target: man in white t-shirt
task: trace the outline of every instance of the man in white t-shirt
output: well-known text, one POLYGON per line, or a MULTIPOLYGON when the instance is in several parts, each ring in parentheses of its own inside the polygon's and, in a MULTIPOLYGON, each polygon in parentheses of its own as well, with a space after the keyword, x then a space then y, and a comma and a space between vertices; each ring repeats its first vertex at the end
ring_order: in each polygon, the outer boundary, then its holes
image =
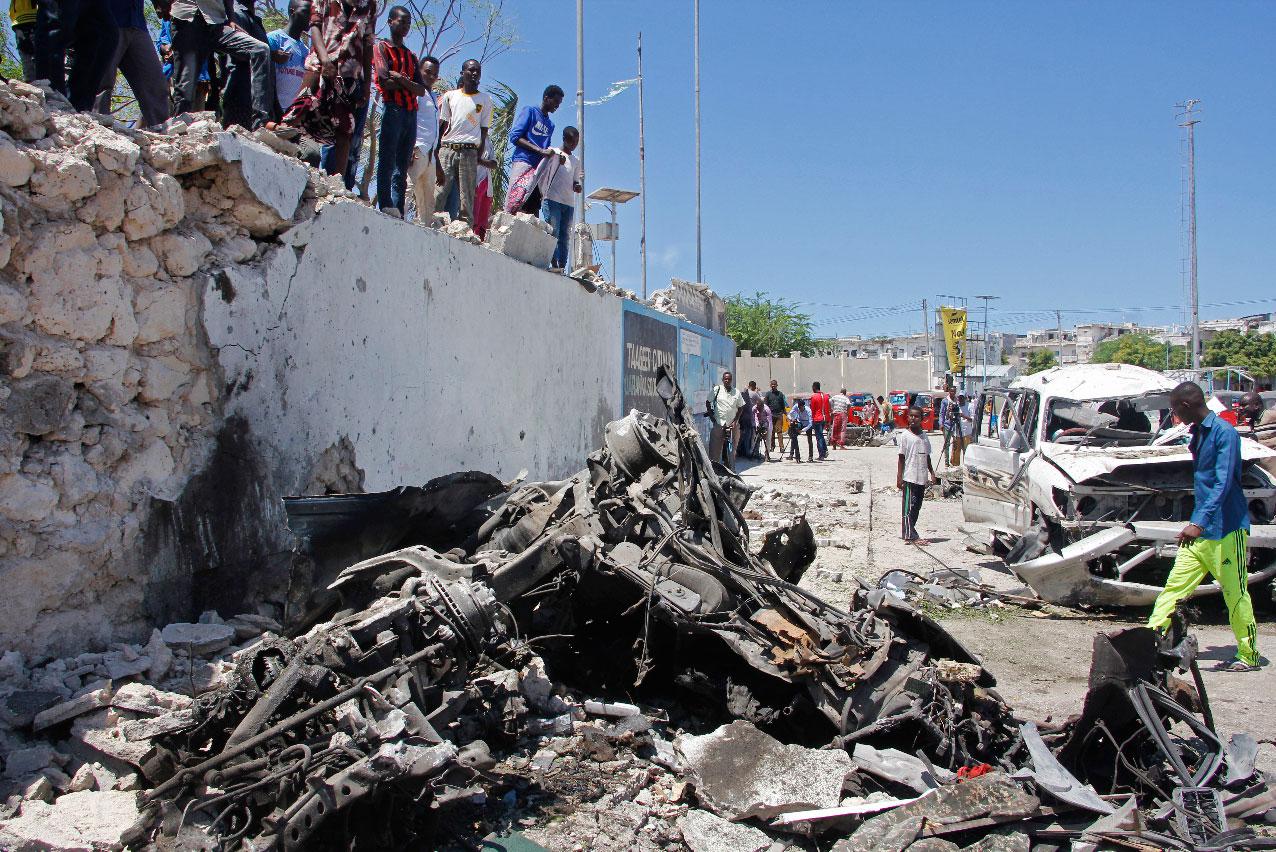
POLYGON ((901 490, 902 502, 902 538, 907 544, 930 545, 929 541, 918 537, 916 526, 927 485, 937 482, 930 457, 930 444, 928 436, 922 431, 923 412, 915 406, 908 409, 908 430, 897 430, 895 439, 898 449, 897 486, 901 490))
POLYGON ((459 218, 474 225, 474 203, 479 153, 485 149, 490 125, 492 108, 490 98, 478 89, 482 70, 479 60, 471 59, 463 63, 460 80, 460 87, 443 94, 439 107, 439 126, 440 148, 434 211, 441 212, 446 208, 448 197, 454 184, 458 185, 459 205, 459 218))
POLYGON ((710 419, 711 427, 709 453, 711 460, 720 462, 733 470, 735 453, 733 436, 735 424, 740 410, 744 405, 743 395, 733 385, 733 375, 729 372, 723 372, 722 381, 712 389, 706 403, 706 414, 710 419))
POLYGON ((439 96, 432 90, 439 73, 439 62, 434 56, 426 56, 420 60, 419 71, 426 93, 419 97, 416 115, 417 131, 413 154, 407 170, 407 212, 418 220, 430 224, 434 210, 438 165, 439 118, 439 96))
POLYGON ((543 193, 542 217, 551 225, 557 242, 551 265, 551 271, 560 271, 567 267, 571 229, 577 196, 583 189, 583 172, 580 162, 573 153, 579 143, 579 131, 574 127, 568 126, 563 129, 560 153, 564 155, 565 161, 554 162, 557 158, 553 158, 545 165, 554 170, 543 193))

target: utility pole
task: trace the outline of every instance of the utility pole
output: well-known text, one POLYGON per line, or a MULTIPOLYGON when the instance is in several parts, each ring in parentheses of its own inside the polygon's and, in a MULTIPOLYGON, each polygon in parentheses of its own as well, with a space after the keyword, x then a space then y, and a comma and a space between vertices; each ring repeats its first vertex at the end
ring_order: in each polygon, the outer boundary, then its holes
POLYGON ((647 298, 647 243, 646 218, 645 148, 642 45, 642 34, 640 30, 637 41, 638 98, 639 120, 639 142, 641 235, 640 239, 642 294, 644 302, 647 298))
POLYGON ((694 6, 694 98, 695 120, 695 161, 696 183, 696 283, 703 283, 702 256, 701 198, 701 118, 700 95, 700 33, 699 29, 700 13, 700 0, 693 0, 694 6))
MULTIPOLYGON (((584 70, 584 0, 577 0, 576 7, 577 39, 577 89, 576 93, 577 109, 577 127, 580 137, 577 153, 582 171, 584 171, 586 142, 585 135, 584 70)), ((575 218, 577 230, 585 226, 585 193, 582 186, 582 192, 577 194, 576 213, 575 218)), ((581 248, 583 241, 578 238, 575 243, 576 253, 583 254, 581 248)), ((589 259, 580 257, 581 266, 586 265, 589 259)), ((572 261, 569 259, 569 272, 572 261)))
POLYGON ((930 327, 928 317, 928 302, 924 298, 921 303, 923 320, 923 328, 925 336, 928 379, 933 381, 934 372, 934 361, 931 346, 931 342, 930 327))
POLYGON ((1059 366, 1063 366, 1064 362, 1064 343, 1063 330, 1061 322, 1061 310, 1055 309, 1056 317, 1058 341, 1058 358, 1059 366))
POLYGON ((1188 162, 1188 231, 1189 253, 1189 281, 1191 312, 1191 368, 1198 371, 1200 365, 1199 298, 1197 268, 1197 240, 1196 203, 1194 157, 1194 127, 1199 121, 1193 112, 1200 101, 1196 99, 1190 99, 1176 106, 1184 111, 1179 116, 1182 120, 1178 126, 1187 128, 1188 162))
POLYGON ((1001 298, 1000 297, 991 295, 978 295, 974 298, 980 299, 984 301, 983 344, 983 381, 984 389, 986 389, 988 374, 988 360, 989 356, 988 337, 989 333, 988 328, 988 315, 989 301, 1001 298))

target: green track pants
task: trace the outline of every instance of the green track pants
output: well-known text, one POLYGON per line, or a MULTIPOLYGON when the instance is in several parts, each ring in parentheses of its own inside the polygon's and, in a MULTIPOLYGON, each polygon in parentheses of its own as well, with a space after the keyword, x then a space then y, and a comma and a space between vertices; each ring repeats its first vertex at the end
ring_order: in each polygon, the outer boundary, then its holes
POLYGON ((1208 574, 1218 580, 1229 614, 1230 624, 1237 641, 1237 659, 1251 665, 1259 665, 1256 635, 1256 624, 1247 584, 1247 530, 1236 530, 1217 540, 1200 538, 1181 546, 1163 589, 1156 600, 1147 626, 1157 629, 1166 628, 1178 603, 1192 593, 1208 574))

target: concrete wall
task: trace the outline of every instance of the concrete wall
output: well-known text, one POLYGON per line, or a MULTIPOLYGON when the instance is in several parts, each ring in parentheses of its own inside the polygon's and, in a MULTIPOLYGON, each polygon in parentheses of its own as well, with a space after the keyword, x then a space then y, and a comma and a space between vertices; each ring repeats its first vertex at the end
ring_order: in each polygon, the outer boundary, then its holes
POLYGON ((114 127, 90 116, 49 109, 39 88, 0 80, 0 584, 0 647, 38 656, 144 638, 153 627, 215 609, 226 616, 259 608, 279 617, 287 597, 292 538, 284 526, 281 496, 389 489, 462 469, 554 479, 580 470, 610 421, 624 413, 624 315, 641 316, 669 339, 679 374, 697 383, 734 353, 731 341, 681 320, 523 263, 497 251, 379 214, 344 197, 339 183, 205 118, 164 136, 114 127), (681 338, 703 346, 704 358, 688 356, 681 338))
POLYGON ((895 389, 912 390, 930 390, 933 381, 929 376, 925 359, 864 359, 829 356, 806 358, 796 354, 788 358, 772 358, 752 357, 746 349, 736 359, 736 380, 742 384, 755 380, 761 388, 767 388, 771 379, 776 379, 784 393, 809 392, 813 381, 820 381, 825 392, 834 393, 843 386, 850 392, 869 391, 876 395, 895 389))

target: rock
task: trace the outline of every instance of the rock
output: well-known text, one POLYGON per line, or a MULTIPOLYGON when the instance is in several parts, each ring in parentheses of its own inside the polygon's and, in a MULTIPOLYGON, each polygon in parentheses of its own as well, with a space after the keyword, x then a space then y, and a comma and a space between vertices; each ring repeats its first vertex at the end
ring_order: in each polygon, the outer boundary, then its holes
POLYGON ((196 231, 179 232, 175 231, 162 234, 152 239, 151 246, 161 260, 169 274, 178 277, 186 277, 197 271, 203 264, 205 259, 212 249, 212 244, 203 234, 196 231))
POLYGON ((135 342, 141 345, 183 335, 186 329, 187 292, 180 287, 172 286, 139 292, 135 299, 135 307, 138 325, 138 332, 135 342))
POLYGON ((502 211, 492 215, 486 238, 488 247, 505 255, 538 268, 548 268, 558 241, 546 229, 546 223, 536 217, 524 213, 514 214, 502 211))
POLYGON ((112 680, 120 680, 138 675, 150 669, 151 659, 144 657, 138 657, 132 660, 124 659, 123 655, 117 654, 108 655, 104 664, 106 669, 106 677, 112 680))
POLYGON ((26 748, 14 750, 5 755, 5 763, 4 776, 10 778, 20 778, 39 772, 54 763, 54 749, 45 743, 26 748))
POLYGON ((978 841, 964 848, 963 852, 1030 852, 1031 844, 1027 835, 1021 832, 1003 829, 995 831, 986 835, 978 841))
POLYGON ((458 219, 447 224, 443 231, 449 236, 476 245, 481 244, 481 240, 473 231, 469 224, 464 221, 458 219))
POLYGON ((157 716, 180 710, 189 710, 194 702, 190 697, 176 693, 166 692, 148 684, 130 683, 120 687, 112 698, 111 707, 149 716, 157 716))
POLYGON ((30 180, 33 199, 48 210, 69 209, 71 203, 85 198, 97 191, 99 184, 93 167, 86 161, 67 152, 32 150, 28 153, 36 168, 30 180))
POLYGON ((6 135, 0 137, 0 182, 12 187, 18 187, 26 184, 30 178, 34 169, 34 165, 26 153, 13 144, 12 140, 6 135))
POLYGON ((227 624, 235 629, 235 638, 238 643, 257 637, 267 632, 281 633, 282 627, 274 619, 256 614, 242 614, 233 617, 227 621, 227 624))
POLYGON ((148 742, 129 742, 119 727, 115 725, 107 711, 100 712, 78 718, 72 725, 71 736, 73 740, 86 746, 97 754, 137 767, 151 754, 152 749, 148 742))
POLYGON ((44 435, 57 430, 65 423, 75 402, 76 394, 72 382, 59 376, 47 375, 36 375, 13 381, 9 396, 0 406, 0 410, 16 431, 31 435, 44 435))
POLYGON ((54 706, 36 715, 31 728, 37 732, 109 705, 111 697, 111 691, 109 687, 96 689, 71 700, 54 706))
POLYGON ((27 300, 25 295, 12 287, 0 283, 0 324, 20 321, 27 315, 27 300))
MULTIPOLYGON (((24 790, 22 796, 27 801, 53 802, 55 794, 54 786, 48 777, 42 774, 35 777, 24 790)), ((2 829, 0 829, 0 844, 4 841, 5 836, 2 829)), ((8 846, 0 846, 7 850, 12 848, 8 846)))
POLYGON ((20 816, 0 823, 0 847, 17 852, 32 850, 110 850, 123 848, 125 834, 139 818, 138 794, 134 792, 106 791, 81 791, 65 794, 53 804, 33 802, 24 805, 20 816))
POLYGON ((1030 815, 1039 809, 1040 801, 1003 773, 995 772, 968 781, 941 788, 913 802, 875 816, 865 821, 851 836, 836 847, 851 852, 902 852, 917 835, 923 822, 929 825, 947 825, 987 816, 1013 817, 1030 815))
POLYGON ((138 743, 148 741, 154 737, 190 726, 194 718, 193 711, 180 711, 169 714, 146 719, 122 722, 119 727, 125 740, 131 743, 138 743))
POLYGON ((682 835, 683 842, 694 852, 761 852, 770 848, 772 844, 771 838, 763 832, 750 826, 733 823, 704 810, 692 810, 677 820, 677 826, 682 835))
POLYGON ((680 736, 674 744, 695 781, 699 800, 720 815, 734 822, 752 817, 768 818, 792 811, 835 807, 839 806, 846 777, 853 769, 850 756, 843 750, 817 750, 781 743, 745 721, 735 721, 703 736, 680 736))
POLYGON ((56 507, 58 502, 58 495, 55 489, 47 483, 18 474, 0 475, 0 514, 12 521, 36 522, 46 519, 56 507))
POLYGON ((230 645, 235 635, 235 629, 227 624, 173 623, 165 627, 161 634, 163 640, 169 648, 185 652, 189 651, 196 655, 206 655, 214 653, 230 645))
POLYGON ((152 681, 159 681, 166 675, 172 664, 173 658, 172 652, 163 640, 161 632, 157 629, 153 629, 144 653, 151 659, 151 665, 147 673, 147 678, 152 681))
POLYGON ((68 790, 70 792, 77 792, 87 790, 94 790, 98 789, 98 782, 93 770, 93 764, 86 764, 80 766, 72 777, 68 790))

